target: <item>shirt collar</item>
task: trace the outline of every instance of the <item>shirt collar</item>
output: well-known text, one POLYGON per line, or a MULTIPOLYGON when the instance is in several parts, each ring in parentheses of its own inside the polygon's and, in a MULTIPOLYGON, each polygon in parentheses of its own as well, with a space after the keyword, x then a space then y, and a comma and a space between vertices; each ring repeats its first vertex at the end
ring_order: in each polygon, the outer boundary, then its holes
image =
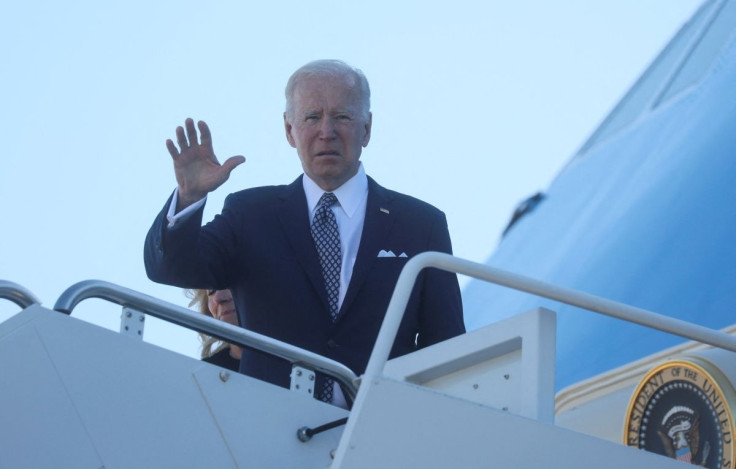
MULTIPOLYGON (((366 193, 368 189, 368 183, 362 162, 360 163, 356 174, 333 192, 337 198, 340 206, 348 217, 353 217, 366 193)), ((312 180, 305 173, 302 180, 308 207, 310 215, 313 214, 320 199, 325 192, 312 180)))

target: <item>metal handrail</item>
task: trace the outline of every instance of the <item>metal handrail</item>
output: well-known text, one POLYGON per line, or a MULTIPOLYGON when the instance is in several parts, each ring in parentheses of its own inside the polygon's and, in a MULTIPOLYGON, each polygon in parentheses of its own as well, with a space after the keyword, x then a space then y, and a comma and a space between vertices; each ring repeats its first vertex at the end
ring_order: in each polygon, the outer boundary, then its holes
POLYGON ((425 252, 414 257, 407 262, 399 277, 365 372, 365 378, 371 378, 380 376, 387 360, 417 276, 424 268, 433 267, 462 274, 578 307, 594 312, 631 322, 728 350, 736 352, 736 338, 728 334, 688 322, 592 295, 561 287, 484 265, 437 252, 425 252))
POLYGON ((343 385, 350 399, 354 399, 357 392, 357 376, 348 368, 340 363, 292 345, 246 329, 229 324, 133 290, 101 280, 85 280, 77 283, 66 289, 61 295, 54 306, 54 310, 69 315, 78 303, 86 299, 97 298, 112 302, 196 331, 201 332, 236 345, 251 347, 287 360, 294 364, 316 370, 331 376, 343 385))
POLYGON ((33 293, 32 293, 24 287, 16 283, 9 281, 0 279, 0 298, 10 300, 19 306, 24 309, 34 304, 40 304, 40 302, 33 293))

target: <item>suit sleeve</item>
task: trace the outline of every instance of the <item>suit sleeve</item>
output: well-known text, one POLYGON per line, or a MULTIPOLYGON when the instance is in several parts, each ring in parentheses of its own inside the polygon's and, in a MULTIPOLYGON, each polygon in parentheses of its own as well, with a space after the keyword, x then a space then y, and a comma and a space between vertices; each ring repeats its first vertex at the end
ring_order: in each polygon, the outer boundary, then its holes
MULTIPOLYGON (((427 268, 422 275, 420 297, 420 328, 417 340, 417 348, 422 348, 464 333, 465 329, 461 297, 457 275, 453 273, 434 268, 427 268)), ((432 228, 429 239, 429 251, 435 251, 452 254, 451 242, 445 215, 441 211, 432 228)))
POLYGON ((204 205, 172 227, 168 227, 167 213, 172 200, 171 196, 162 210, 155 219, 146 237, 144 248, 144 261, 147 275, 152 281, 184 288, 202 288, 223 289, 228 283, 228 273, 226 269, 226 263, 228 248, 223 235, 228 224, 224 219, 216 223, 211 223, 204 227, 201 227, 204 205))

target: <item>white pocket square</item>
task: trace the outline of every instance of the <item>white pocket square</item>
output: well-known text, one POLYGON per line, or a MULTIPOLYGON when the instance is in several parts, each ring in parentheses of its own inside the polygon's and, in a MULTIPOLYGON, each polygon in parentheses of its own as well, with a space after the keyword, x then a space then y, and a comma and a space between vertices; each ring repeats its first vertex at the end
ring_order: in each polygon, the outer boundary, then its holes
POLYGON ((406 253, 404 252, 397 256, 393 251, 380 250, 377 257, 380 258, 389 258, 387 257, 394 258, 398 257, 402 258, 406 258, 408 257, 406 253))

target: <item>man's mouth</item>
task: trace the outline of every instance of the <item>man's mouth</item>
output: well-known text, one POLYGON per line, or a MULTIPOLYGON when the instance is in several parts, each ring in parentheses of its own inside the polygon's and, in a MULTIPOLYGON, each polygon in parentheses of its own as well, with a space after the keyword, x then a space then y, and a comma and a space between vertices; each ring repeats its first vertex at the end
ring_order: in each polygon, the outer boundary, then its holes
POLYGON ((335 151, 323 151, 317 153, 316 156, 339 156, 339 152, 335 151))

